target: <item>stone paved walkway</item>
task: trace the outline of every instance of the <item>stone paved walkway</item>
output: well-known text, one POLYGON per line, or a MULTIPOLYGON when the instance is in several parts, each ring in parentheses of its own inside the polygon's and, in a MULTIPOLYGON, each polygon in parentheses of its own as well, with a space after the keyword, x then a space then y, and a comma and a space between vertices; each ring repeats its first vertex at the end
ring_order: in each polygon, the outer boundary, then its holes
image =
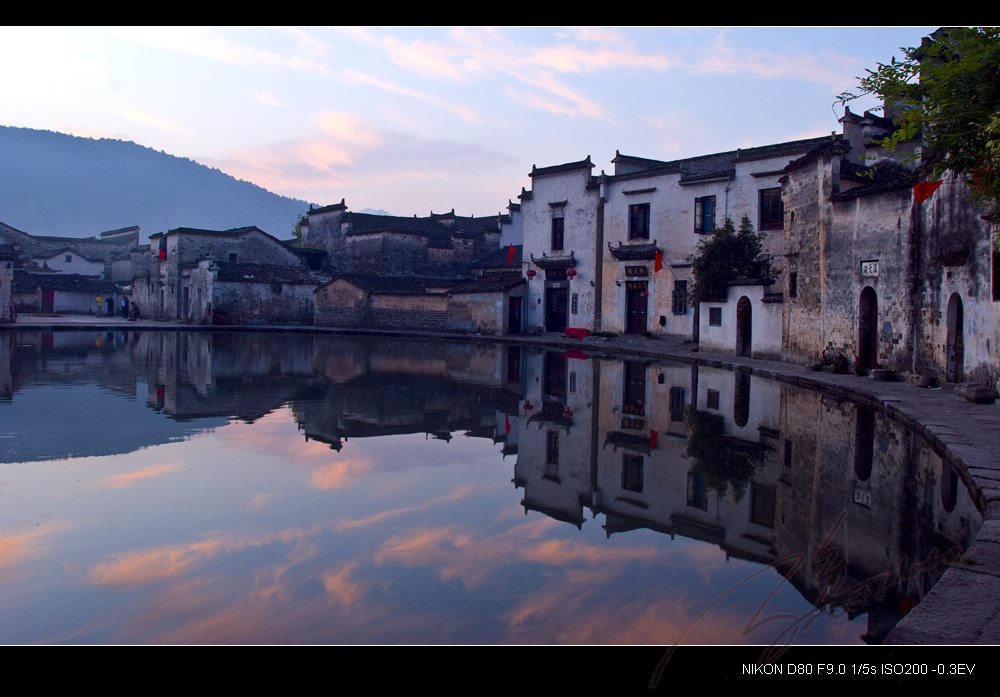
MULTIPOLYGON (((902 382, 880 382, 850 374, 816 373, 794 364, 698 351, 693 343, 677 339, 660 339, 628 336, 574 339, 556 333, 533 336, 505 336, 502 341, 676 360, 741 371, 829 393, 884 410, 889 415, 923 434, 936 452, 957 468, 983 513, 984 524, 965 558, 966 564, 951 566, 923 601, 892 630, 886 643, 909 644, 1000 644, 1000 524, 1000 405, 971 404, 948 389, 925 389, 902 382)), ((32 315, 19 317, 13 329, 185 329, 216 330, 220 327, 185 327, 182 323, 145 320, 133 323, 120 318, 79 315, 49 316, 32 315)), ((360 333, 305 326, 297 327, 236 327, 240 330, 275 330, 289 332, 360 333)), ((420 334, 440 338, 470 339, 465 335, 420 334)), ((401 332, 382 332, 389 335, 405 335, 401 332)))

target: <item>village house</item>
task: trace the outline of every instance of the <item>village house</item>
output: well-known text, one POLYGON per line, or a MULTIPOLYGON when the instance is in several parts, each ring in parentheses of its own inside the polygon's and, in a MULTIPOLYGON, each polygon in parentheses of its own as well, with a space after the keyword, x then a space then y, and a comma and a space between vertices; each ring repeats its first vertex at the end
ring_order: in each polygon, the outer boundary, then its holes
POLYGON ((121 289, 112 281, 72 273, 32 272, 21 269, 14 269, 11 291, 14 309, 17 314, 32 313, 49 313, 104 314, 114 313, 123 294, 121 289))
MULTIPOLYGON (((340 273, 359 274, 407 275, 460 278, 467 274, 469 265, 475 260, 500 246, 502 215, 481 218, 458 216, 453 211, 443 214, 431 214, 427 217, 404 217, 350 212, 343 199, 339 204, 311 209, 300 223, 302 246, 307 249, 324 250, 327 255, 322 268, 340 273)), ((507 225, 513 225, 507 215, 507 225)))
POLYGON ((113 270, 113 260, 123 256, 131 259, 130 253, 139 247, 140 228, 135 226, 103 232, 98 236, 82 238, 31 235, 0 222, 0 242, 10 245, 14 248, 19 268, 31 271, 52 271, 130 283, 134 270, 122 267, 117 275, 113 270))
MULTIPOLYGON (((282 316, 280 307, 285 307, 287 317, 302 321, 305 315, 301 312, 303 275, 291 270, 278 272, 268 267, 246 272, 238 267, 212 266, 211 262, 288 267, 296 270, 305 268, 305 261, 293 248, 255 227, 245 227, 222 231, 180 228, 150 236, 149 272, 144 276, 136 276, 132 291, 132 299, 138 306, 142 316, 159 319, 177 319, 199 323, 212 321, 217 302, 225 304, 221 309, 229 322, 256 320, 261 314, 274 318, 282 316), (253 304, 252 299, 261 300, 260 285, 273 289, 264 309, 253 304), (233 284, 241 284, 247 303, 234 300, 233 284), (265 284, 260 283, 259 276, 268 278, 265 284)), ((311 289, 320 283, 316 278, 311 289)))
POLYGON ((787 166, 782 188, 786 211, 785 244, 788 272, 784 285, 783 359, 807 364, 820 362, 822 353, 841 354, 861 371, 876 367, 956 383, 966 381, 992 383, 1000 374, 996 359, 1000 330, 1000 292, 996 230, 983 209, 973 203, 966 179, 947 174, 937 182, 928 181, 929 172, 918 162, 904 164, 886 156, 871 140, 891 131, 891 120, 868 113, 860 117, 847 110, 842 120, 848 138, 833 139, 787 166))
POLYGON ((291 265, 203 260, 190 273, 191 302, 190 315, 196 322, 216 324, 301 324, 308 325, 313 323, 313 295, 321 279, 302 265, 291 265))
POLYGON ((527 300, 528 327, 542 331, 583 330, 698 337, 698 309, 689 307, 690 258, 700 240, 728 218, 738 220, 747 215, 759 230, 765 231, 768 249, 777 249, 781 244, 782 212, 779 177, 787 164, 816 146, 824 139, 808 139, 672 161, 661 161, 616 153, 614 175, 593 176, 591 159, 531 170, 532 188, 520 194, 525 255, 523 265, 529 288, 527 300))
POLYGON ((413 218, 351 213, 343 202, 310 211, 300 225, 304 247, 327 253, 321 268, 331 271, 334 278, 316 290, 314 298, 315 324, 328 326, 389 328, 495 334, 518 333, 523 330, 524 281, 520 273, 520 207, 510 203, 507 214, 480 218, 456 216, 454 212, 413 218))

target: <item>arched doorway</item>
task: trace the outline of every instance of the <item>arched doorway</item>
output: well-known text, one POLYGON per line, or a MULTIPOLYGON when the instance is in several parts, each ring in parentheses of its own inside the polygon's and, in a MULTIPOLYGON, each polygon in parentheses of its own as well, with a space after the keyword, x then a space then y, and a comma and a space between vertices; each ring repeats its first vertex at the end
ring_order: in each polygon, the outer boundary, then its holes
POLYGON ((742 296, 738 302, 737 307, 736 324, 737 322, 736 353, 739 356, 752 357, 752 308, 751 303, 748 297, 742 296))
POLYGON ((962 300, 958 293, 953 293, 949 300, 947 314, 946 374, 946 381, 955 383, 960 382, 964 379, 964 316, 962 300))
POLYGON ((861 368, 866 369, 874 368, 877 363, 878 351, 877 329, 878 307, 877 295, 873 288, 866 286, 860 294, 858 316, 858 358, 861 368))

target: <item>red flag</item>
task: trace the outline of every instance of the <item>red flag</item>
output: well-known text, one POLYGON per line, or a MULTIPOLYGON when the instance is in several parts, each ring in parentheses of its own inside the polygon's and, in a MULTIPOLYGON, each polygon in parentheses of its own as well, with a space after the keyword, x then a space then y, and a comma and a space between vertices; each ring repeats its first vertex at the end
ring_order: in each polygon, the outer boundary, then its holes
POLYGON ((512 242, 509 246, 508 255, 508 265, 512 265, 513 260, 515 252, 512 242))
POLYGON ((917 203, 921 204, 931 196, 939 188, 943 181, 937 181, 935 182, 920 182, 914 185, 914 197, 917 203))
POLYGON ((663 261, 662 256, 658 248, 655 252, 654 272, 659 272, 663 267, 663 261))
POLYGON ((511 426, 510 425, 509 417, 505 412, 505 432, 509 434, 511 426))
POLYGON ((650 429, 650 449, 656 449, 658 442, 658 431, 650 429))

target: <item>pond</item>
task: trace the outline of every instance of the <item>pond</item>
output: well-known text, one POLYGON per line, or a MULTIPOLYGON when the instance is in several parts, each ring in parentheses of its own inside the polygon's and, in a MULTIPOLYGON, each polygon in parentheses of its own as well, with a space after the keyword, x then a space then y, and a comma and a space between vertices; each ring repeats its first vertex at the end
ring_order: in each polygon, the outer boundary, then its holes
POLYGON ((690 365, 482 342, 455 343, 315 334, 219 333, 195 331, 63 332, 19 331, 0 335, 0 643, 339 644, 877 644, 961 554, 982 521, 956 474, 911 431, 855 404, 739 373, 690 365))

